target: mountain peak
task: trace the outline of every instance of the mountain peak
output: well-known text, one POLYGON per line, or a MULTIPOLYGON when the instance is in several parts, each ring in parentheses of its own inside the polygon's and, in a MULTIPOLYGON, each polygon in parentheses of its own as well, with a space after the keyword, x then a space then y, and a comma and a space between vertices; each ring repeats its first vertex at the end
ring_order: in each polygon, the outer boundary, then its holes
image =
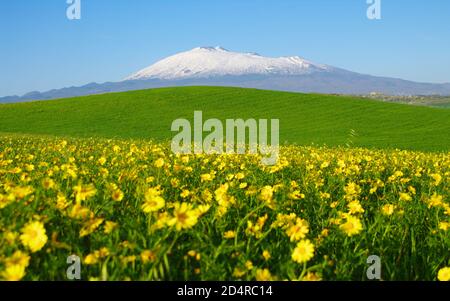
POLYGON ((273 58, 269 57, 265 57, 253 52, 243 53, 230 51, 220 46, 212 47, 198 47, 186 52, 179 53, 164 59, 130 76, 125 80, 152 79, 168 79, 207 78, 225 76, 264 75, 299 75, 328 71, 331 67, 312 63, 298 56, 273 58))

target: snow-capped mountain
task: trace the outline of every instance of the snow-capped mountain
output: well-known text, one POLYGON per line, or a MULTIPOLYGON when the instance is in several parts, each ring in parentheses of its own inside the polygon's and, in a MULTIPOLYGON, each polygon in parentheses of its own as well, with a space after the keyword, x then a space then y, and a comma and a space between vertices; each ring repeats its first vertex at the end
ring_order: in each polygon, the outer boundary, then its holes
POLYGON ((153 79, 160 79, 171 80, 193 78, 206 78, 224 76, 265 75, 302 75, 320 71, 331 71, 333 68, 323 65, 315 64, 298 56, 273 58, 265 57, 255 53, 241 53, 229 51, 221 47, 199 47, 188 51, 177 54, 164 59, 128 77, 126 80, 153 79))
POLYGON ((420 83, 399 79, 366 75, 326 65, 317 64, 297 56, 274 58, 265 57, 254 53, 241 53, 229 51, 220 47, 200 47, 171 56, 133 74, 124 80, 99 84, 93 83, 79 87, 72 87, 42 92, 32 92, 22 96, 13 96, 0 98, 0 102, 13 102, 51 99, 153 88, 181 86, 228 86, 310 93, 367 94, 374 92, 391 95, 450 95, 450 83, 444 84, 420 83))

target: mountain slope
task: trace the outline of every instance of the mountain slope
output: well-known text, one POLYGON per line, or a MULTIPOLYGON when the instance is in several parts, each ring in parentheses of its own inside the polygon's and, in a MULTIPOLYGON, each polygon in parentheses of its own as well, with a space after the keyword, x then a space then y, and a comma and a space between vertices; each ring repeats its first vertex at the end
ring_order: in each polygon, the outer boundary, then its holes
POLYGON ((191 78, 206 78, 226 76, 261 75, 299 75, 310 74, 316 72, 324 72, 334 69, 328 66, 314 64, 297 56, 293 57, 270 58, 254 53, 242 53, 232 52, 220 47, 199 47, 189 51, 180 53, 162 60, 128 77, 127 80, 151 79, 162 79, 171 80, 191 78))
POLYGON ((326 65, 317 64, 296 56, 275 58, 264 57, 254 53, 244 53, 232 52, 219 47, 200 47, 192 50, 174 55, 160 61, 131 75, 123 81, 99 84, 93 83, 79 87, 72 87, 42 92, 34 92, 21 96, 13 96, 0 98, 0 103, 5 103, 35 100, 43 100, 97 94, 163 87, 190 86, 222 86, 252 88, 294 92, 338 94, 368 94, 374 92, 390 95, 450 95, 450 83, 444 84, 420 83, 398 79, 366 75, 326 65))
POLYGON ((182 87, 147 90, 64 99, 53 101, 0 105, 0 132, 60 135, 87 137, 97 136, 104 137, 171 139, 174 135, 170 130, 173 120, 180 118, 193 119, 194 110, 203 110, 204 119, 217 118, 223 120, 227 118, 280 119, 280 141, 305 145, 311 144, 346 145, 369 147, 443 151, 450 151, 450 110, 400 105, 350 97, 302 94, 249 89, 214 87, 182 87))

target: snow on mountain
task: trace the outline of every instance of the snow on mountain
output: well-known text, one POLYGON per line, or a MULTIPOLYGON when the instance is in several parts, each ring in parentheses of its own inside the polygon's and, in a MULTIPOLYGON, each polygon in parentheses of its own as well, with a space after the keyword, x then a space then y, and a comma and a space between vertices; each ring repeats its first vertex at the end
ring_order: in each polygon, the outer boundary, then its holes
POLYGON ((300 75, 309 74, 320 71, 327 71, 332 69, 332 67, 323 65, 315 64, 298 56, 274 58, 265 57, 255 53, 241 53, 229 51, 220 47, 199 47, 188 51, 177 54, 164 59, 126 78, 126 80, 153 79, 162 79, 169 80, 193 78, 205 78, 225 76, 260 75, 300 75))
POLYGON ((316 64, 297 56, 274 58, 264 57, 256 53, 241 53, 229 51, 220 47, 200 47, 164 59, 130 76, 123 81, 98 84, 94 83, 78 87, 72 87, 42 92, 34 92, 21 96, 15 96, 0 98, 0 103, 63 98, 87 95, 165 87, 188 86, 226 86, 309 93, 366 94, 375 92, 390 95, 450 95, 450 83, 444 84, 421 83, 386 77, 377 77, 358 73, 326 65, 316 64))

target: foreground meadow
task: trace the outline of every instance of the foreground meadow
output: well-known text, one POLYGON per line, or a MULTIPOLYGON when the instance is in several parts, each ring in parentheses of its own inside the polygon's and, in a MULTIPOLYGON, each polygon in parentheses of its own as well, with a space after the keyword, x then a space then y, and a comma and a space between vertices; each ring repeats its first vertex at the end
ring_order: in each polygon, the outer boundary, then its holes
POLYGON ((90 139, 64 139, 14 136, 3 136, 0 140, 0 280, 66 280, 67 256, 74 255, 81 257, 81 278, 89 280, 366 280, 367 258, 372 255, 380 256, 383 280, 450 280, 450 153, 429 153, 339 148, 283 147, 279 164, 271 167, 261 166, 258 156, 176 156, 171 153, 169 145, 151 142, 90 139))

